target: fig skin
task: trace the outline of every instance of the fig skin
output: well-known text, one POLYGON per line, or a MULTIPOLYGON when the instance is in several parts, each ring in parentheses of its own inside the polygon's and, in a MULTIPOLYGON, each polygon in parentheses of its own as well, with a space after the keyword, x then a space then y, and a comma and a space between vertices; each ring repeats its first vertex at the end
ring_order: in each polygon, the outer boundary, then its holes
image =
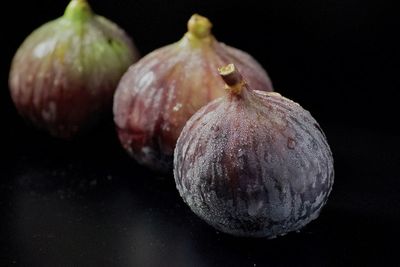
POLYGON ((68 139, 80 134, 91 128, 103 115, 111 113, 113 96, 120 78, 132 63, 138 60, 138 53, 131 40, 122 29, 112 22, 101 16, 94 14, 85 0, 72 0, 67 7, 63 16, 41 26, 28 36, 17 51, 13 59, 9 79, 9 85, 12 99, 20 115, 37 127, 46 130, 53 136, 68 139))
POLYGON ((274 92, 265 92, 253 90, 240 77, 236 69, 227 76, 223 69, 221 74, 227 83, 227 95, 212 102, 200 109, 186 124, 177 142, 174 160, 174 175, 177 188, 182 198, 195 214, 220 231, 238 236, 273 238, 301 228, 311 221, 317 218, 331 191, 334 179, 333 157, 325 136, 318 124, 308 111, 304 110, 300 105, 274 92))
POLYGON ((140 163, 159 173, 172 173, 174 148, 180 133, 187 120, 201 107, 224 94, 223 87, 224 83, 215 71, 216 67, 232 62, 236 63, 249 78, 251 86, 260 90, 272 91, 272 84, 267 74, 263 69, 249 54, 219 42, 214 37, 211 33, 211 24, 207 18, 194 14, 188 22, 188 31, 181 40, 173 44, 157 49, 143 58, 129 69, 120 82, 114 98, 114 120, 122 146, 140 163))

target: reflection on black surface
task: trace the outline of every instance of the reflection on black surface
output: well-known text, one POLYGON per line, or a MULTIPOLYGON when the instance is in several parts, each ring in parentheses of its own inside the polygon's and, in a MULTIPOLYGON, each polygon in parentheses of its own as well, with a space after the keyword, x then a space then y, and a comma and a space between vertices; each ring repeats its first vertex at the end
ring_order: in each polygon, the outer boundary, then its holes
MULTIPOLYGON (((124 154, 115 140, 102 146, 103 154, 98 148, 104 135, 91 140, 80 140, 75 143, 66 144, 40 137, 34 137, 37 142, 23 142, 13 147, 1 189, 7 201, 1 203, 6 219, 5 236, 10 242, 8 246, 8 258, 2 260, 6 265, 37 266, 294 266, 332 266, 371 263, 370 257, 389 259, 392 254, 388 241, 399 234, 397 214, 400 206, 395 188, 385 185, 398 181, 386 171, 393 167, 391 162, 382 160, 382 165, 372 165, 367 169, 359 167, 372 162, 367 153, 363 153, 362 146, 372 136, 361 136, 357 131, 351 144, 346 144, 348 133, 332 132, 330 140, 334 149, 336 168, 336 181, 331 198, 318 220, 312 223, 299 233, 293 233, 275 240, 236 238, 217 232, 197 218, 181 200, 171 177, 158 178, 136 164, 124 154), (382 175, 380 180, 373 179, 378 174, 382 175)), ((383 154, 382 159, 395 155, 383 154)), ((372 150, 378 154, 378 146, 372 150)), ((391 143, 390 138, 385 142, 391 143)))
MULTIPOLYGON (((32 191, 19 194, 15 200, 16 204, 17 220, 15 224, 18 242, 23 245, 23 253, 28 263, 37 266, 43 266, 43 261, 45 257, 47 266, 54 266, 61 263, 68 263, 80 265, 84 262, 91 266, 115 265, 122 266, 163 266, 163 263, 176 263, 180 266, 192 260, 201 264, 200 259, 196 259, 189 237, 185 235, 185 231, 180 231, 179 225, 168 219, 167 214, 160 214, 161 210, 155 210, 145 203, 136 199, 129 189, 116 190, 112 195, 108 194, 104 199, 96 198, 86 204, 84 199, 78 200, 83 192, 89 193, 96 190, 94 183, 90 182, 86 184, 91 188, 80 187, 76 189, 77 193, 67 193, 58 189, 54 192, 40 193, 32 191)), ((68 188, 69 192, 74 189, 68 188)))

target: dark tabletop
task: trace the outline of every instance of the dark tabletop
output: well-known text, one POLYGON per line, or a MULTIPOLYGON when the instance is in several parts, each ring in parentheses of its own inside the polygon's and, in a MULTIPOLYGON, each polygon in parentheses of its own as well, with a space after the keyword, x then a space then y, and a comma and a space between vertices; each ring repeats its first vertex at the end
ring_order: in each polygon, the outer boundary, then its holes
POLYGON ((2 171, 0 188, 2 217, 0 265, 35 266, 326 266, 378 264, 389 265, 394 263, 396 247, 390 243, 399 237, 399 221, 400 203, 398 193, 400 181, 391 171, 397 168, 400 157, 396 152, 400 147, 397 137, 376 132, 327 126, 325 130, 334 153, 336 174, 334 188, 327 204, 319 218, 299 232, 272 240, 232 237, 216 231, 195 216, 180 198, 173 181, 173 177, 160 177, 137 165, 121 148, 111 127, 100 129, 90 135, 71 142, 56 141, 21 124, 16 128, 30 132, 29 138, 16 134, 15 128, 8 131, 10 143, 2 161, 2 171))

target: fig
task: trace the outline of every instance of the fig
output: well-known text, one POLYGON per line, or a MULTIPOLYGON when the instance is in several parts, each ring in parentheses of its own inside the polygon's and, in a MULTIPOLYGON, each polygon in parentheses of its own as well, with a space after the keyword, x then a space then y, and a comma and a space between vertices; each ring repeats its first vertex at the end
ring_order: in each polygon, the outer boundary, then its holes
POLYGON ((104 17, 94 14, 86 0, 72 0, 67 7, 63 16, 41 26, 28 36, 16 52, 12 62, 9 79, 9 85, 12 99, 19 113, 29 122, 41 129, 46 130, 53 136, 69 139, 87 130, 93 125, 105 114, 111 114, 113 95, 121 77, 131 64, 138 60, 138 53, 133 43, 126 33, 115 24, 104 17))
POLYGON ((249 78, 249 82, 255 89, 272 91, 271 82, 267 74, 259 64, 247 53, 218 42, 211 33, 211 23, 207 18, 194 14, 188 22, 188 31, 180 41, 158 49, 147 55, 129 69, 119 83, 114 99, 114 119, 119 137, 123 147, 140 163, 160 173, 172 173, 173 163, 173 154, 177 138, 186 122, 198 109, 210 101, 223 95, 223 83, 219 76, 213 71, 219 66, 233 62, 238 65, 249 78))
POLYGON ((273 238, 301 228, 311 221, 317 218, 331 191, 334 179, 333 157, 325 136, 319 125, 311 115, 298 104, 274 92, 252 90, 250 83, 243 79, 237 68, 231 64, 220 69, 220 74, 225 82, 227 94, 203 107, 187 122, 177 142, 174 159, 174 175, 177 188, 184 201, 194 213, 218 230, 230 234, 240 236, 273 238))

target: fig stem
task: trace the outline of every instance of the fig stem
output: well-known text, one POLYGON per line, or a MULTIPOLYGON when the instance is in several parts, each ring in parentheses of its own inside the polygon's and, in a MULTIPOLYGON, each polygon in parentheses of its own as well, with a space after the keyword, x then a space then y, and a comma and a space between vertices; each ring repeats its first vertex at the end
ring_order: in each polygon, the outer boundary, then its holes
POLYGON ((212 24, 207 18, 197 14, 193 14, 195 15, 192 15, 188 22, 188 32, 195 37, 199 38, 200 39, 210 36, 211 32, 212 24))
POLYGON ((226 89, 227 89, 231 92, 236 95, 240 95, 242 91, 243 87, 245 83, 242 76, 233 63, 231 63, 218 69, 220 75, 226 84, 226 89))
POLYGON ((69 19, 73 21, 82 21, 87 19, 91 17, 93 13, 89 4, 86 0, 71 0, 65 10, 64 17, 69 19))

